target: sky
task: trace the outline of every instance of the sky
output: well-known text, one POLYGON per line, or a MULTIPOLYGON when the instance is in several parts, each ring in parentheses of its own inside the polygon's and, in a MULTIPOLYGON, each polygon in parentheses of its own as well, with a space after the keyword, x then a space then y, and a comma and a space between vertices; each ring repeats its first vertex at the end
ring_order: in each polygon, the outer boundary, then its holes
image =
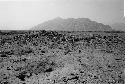
POLYGON ((109 24, 119 22, 125 22, 124 15, 124 0, 0 0, 0 30, 26 30, 32 27, 45 21, 53 19, 57 17, 68 18, 89 18, 92 20, 106 24, 109 24))

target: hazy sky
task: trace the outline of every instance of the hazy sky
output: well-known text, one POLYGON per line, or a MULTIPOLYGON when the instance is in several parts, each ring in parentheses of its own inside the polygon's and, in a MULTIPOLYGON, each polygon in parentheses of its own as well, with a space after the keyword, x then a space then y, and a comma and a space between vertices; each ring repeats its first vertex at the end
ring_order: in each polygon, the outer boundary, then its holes
POLYGON ((33 26, 48 20, 52 19, 56 17, 69 18, 69 17, 78 18, 89 18, 92 20, 93 20, 104 23, 104 24, 108 24, 116 22, 121 22, 125 19, 123 19, 124 11, 124 0, 0 0, 0 29, 27 29, 33 26))

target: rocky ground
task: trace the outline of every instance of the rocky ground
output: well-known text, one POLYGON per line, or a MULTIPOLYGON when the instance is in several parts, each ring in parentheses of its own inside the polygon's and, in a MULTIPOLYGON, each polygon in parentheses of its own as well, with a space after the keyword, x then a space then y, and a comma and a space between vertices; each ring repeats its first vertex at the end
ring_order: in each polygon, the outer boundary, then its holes
POLYGON ((123 32, 73 32, 67 31, 69 32, 63 31, 46 31, 43 30, 39 31, 0 31, 0 84, 124 84, 125 80, 125 33, 123 32))

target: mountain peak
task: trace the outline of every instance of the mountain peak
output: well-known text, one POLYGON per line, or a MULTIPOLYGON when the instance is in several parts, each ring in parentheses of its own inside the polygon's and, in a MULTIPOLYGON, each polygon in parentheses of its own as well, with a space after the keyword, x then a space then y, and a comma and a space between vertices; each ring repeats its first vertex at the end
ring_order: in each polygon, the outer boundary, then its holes
POLYGON ((59 17, 57 17, 53 20, 63 20, 63 18, 59 17))
POLYGON ((56 17, 56 18, 45 22, 36 26, 34 26, 36 27, 31 29, 35 30, 33 29, 38 30, 44 30, 42 29, 49 30, 53 30, 68 31, 111 31, 112 29, 109 25, 105 25, 101 23, 95 22, 97 21, 92 21, 88 18, 72 18, 64 19, 60 17, 56 17))

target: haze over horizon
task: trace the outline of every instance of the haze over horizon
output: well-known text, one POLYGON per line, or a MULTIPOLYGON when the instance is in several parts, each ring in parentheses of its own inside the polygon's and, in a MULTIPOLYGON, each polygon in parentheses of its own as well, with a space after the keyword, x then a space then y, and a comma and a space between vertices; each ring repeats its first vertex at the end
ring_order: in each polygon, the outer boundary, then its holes
POLYGON ((94 21, 95 21, 106 24, 110 24, 118 22, 125 22, 124 13, 124 0, 28 0, 24 1, 19 0, 15 1, 11 0, 6 0, 8 1, 0 1, 0 12, 1 10, 0 17, 0 29, 4 30, 8 29, 19 30, 23 30, 28 29, 32 27, 45 21, 53 19, 57 17, 66 18, 88 18, 94 21))

